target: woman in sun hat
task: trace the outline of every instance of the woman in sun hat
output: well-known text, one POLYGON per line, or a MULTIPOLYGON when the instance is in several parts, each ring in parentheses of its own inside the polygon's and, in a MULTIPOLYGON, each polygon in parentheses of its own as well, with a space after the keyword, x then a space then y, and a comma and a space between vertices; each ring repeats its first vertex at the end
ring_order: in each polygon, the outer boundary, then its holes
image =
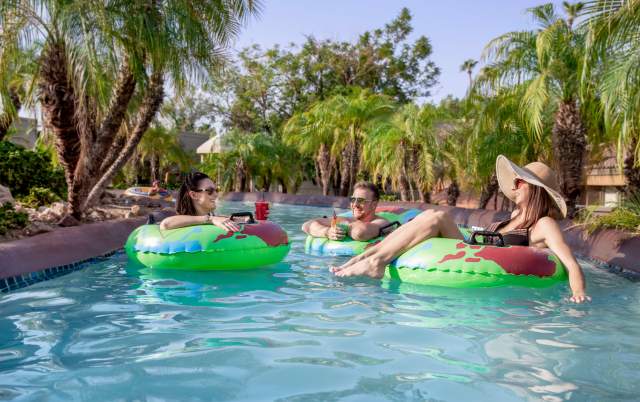
MULTIPOLYGON (((499 185, 504 195, 515 203, 516 207, 509 220, 493 223, 486 230, 501 232, 506 245, 516 245, 550 249, 562 262, 567 268, 572 295, 571 300, 578 303, 590 300, 585 291, 585 283, 582 270, 565 241, 561 230, 555 219, 566 216, 567 208, 558 186, 555 172, 544 163, 534 162, 520 168, 504 156, 500 155, 496 161, 496 171, 499 185)), ((383 276, 386 265, 406 250, 427 239, 437 237, 465 239, 453 220, 445 211, 426 210, 415 218, 387 236, 384 240, 341 266, 330 268, 336 276, 367 275, 378 279, 383 276)))

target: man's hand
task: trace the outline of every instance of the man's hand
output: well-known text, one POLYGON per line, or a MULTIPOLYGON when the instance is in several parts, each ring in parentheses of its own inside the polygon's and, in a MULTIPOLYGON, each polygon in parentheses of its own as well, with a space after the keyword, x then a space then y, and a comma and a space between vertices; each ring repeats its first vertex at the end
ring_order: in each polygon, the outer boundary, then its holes
POLYGON ((344 229, 339 226, 333 226, 335 227, 330 227, 327 229, 326 236, 328 239, 333 240, 341 241, 342 240, 346 237, 347 233, 344 229))

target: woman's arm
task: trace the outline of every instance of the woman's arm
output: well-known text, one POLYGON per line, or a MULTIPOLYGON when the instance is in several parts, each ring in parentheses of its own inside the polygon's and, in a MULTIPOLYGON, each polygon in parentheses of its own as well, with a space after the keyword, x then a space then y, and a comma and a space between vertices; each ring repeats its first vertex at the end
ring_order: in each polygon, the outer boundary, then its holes
POLYGON ((545 245, 557 256, 567 269, 569 278, 569 282, 572 292, 572 296, 570 300, 577 303, 581 303, 592 299, 586 295, 585 286, 585 281, 582 269, 578 263, 569 247, 565 241, 559 226, 555 220, 549 217, 544 217, 537 222, 535 228, 536 234, 541 234, 544 239, 545 245))
POLYGON ((234 222, 227 217, 221 216, 214 216, 204 215, 200 216, 176 215, 164 219, 160 224, 160 229, 162 230, 173 229, 182 227, 209 223, 226 230, 235 231, 239 231, 240 227, 234 222))

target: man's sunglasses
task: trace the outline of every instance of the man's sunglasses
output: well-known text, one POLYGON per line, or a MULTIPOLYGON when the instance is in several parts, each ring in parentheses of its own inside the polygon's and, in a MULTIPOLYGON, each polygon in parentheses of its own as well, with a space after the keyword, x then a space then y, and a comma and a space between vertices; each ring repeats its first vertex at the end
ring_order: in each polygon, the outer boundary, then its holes
POLYGON ((365 203, 375 201, 373 200, 369 200, 364 198, 356 197, 350 197, 350 203, 353 204, 360 205, 364 205, 365 203))
POLYGON ((217 193, 217 189, 215 188, 209 187, 211 188, 201 189, 191 190, 194 192, 205 192, 210 196, 214 194, 215 193, 217 193))

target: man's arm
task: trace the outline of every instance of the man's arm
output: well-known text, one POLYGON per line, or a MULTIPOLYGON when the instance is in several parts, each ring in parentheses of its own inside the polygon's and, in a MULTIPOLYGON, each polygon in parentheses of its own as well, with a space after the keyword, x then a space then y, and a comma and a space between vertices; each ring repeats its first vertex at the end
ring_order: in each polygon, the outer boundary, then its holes
POLYGON ((355 221, 350 224, 349 236, 353 239, 359 241, 366 241, 378 237, 380 233, 381 228, 389 223, 386 219, 381 218, 377 218, 370 222, 355 221))
POLYGON ((330 228, 331 221, 327 218, 315 218, 317 219, 312 219, 308 221, 303 224, 302 229, 305 233, 314 237, 327 237, 327 233, 330 228))

